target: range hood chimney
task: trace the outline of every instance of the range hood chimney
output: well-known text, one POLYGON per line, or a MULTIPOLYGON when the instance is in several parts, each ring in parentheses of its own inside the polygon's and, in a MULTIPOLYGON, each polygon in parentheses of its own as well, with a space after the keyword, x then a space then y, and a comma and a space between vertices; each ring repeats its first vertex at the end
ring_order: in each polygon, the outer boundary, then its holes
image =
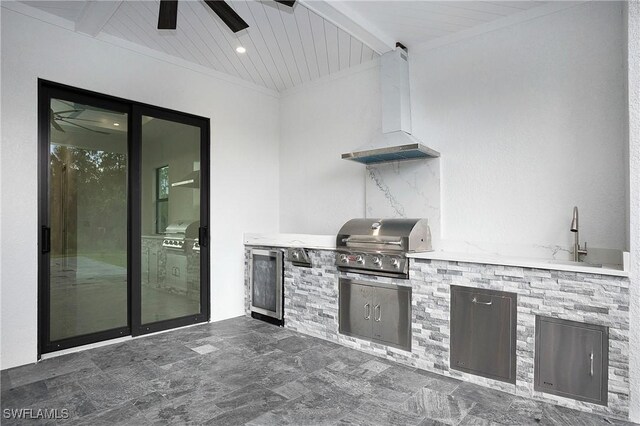
POLYGON ((396 49, 382 55, 380 59, 380 70, 382 113, 382 134, 369 143, 352 152, 342 154, 342 158, 365 164, 370 164, 394 161, 439 157, 440 153, 424 145, 411 134, 411 120, 408 58, 406 49, 401 43, 396 43, 396 49))

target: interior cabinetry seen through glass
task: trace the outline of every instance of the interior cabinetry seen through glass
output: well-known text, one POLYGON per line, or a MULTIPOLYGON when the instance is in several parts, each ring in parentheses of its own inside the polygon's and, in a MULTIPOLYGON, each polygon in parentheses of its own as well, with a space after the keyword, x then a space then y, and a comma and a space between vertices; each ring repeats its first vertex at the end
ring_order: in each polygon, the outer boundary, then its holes
POLYGON ((156 234, 162 234, 165 232, 168 225, 168 212, 169 178, 168 172, 169 172, 168 166, 164 166, 156 169, 156 230, 156 234))

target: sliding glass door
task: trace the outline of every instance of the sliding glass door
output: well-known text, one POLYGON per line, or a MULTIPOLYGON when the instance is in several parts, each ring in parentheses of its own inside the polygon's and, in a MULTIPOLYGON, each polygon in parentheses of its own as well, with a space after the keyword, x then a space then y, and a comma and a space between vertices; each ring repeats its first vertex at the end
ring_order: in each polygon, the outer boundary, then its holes
POLYGON ((208 188, 208 174, 202 172, 204 163, 208 163, 207 149, 201 141, 208 140, 207 129, 201 119, 184 117, 174 113, 146 107, 134 110, 140 116, 141 152, 141 222, 140 227, 142 270, 142 284, 139 295, 141 310, 140 327, 145 331, 151 331, 166 323, 186 321, 193 317, 199 318, 203 315, 202 306, 206 304, 206 291, 202 291, 202 278, 207 275, 207 263, 202 261, 202 253, 208 249, 201 242, 206 241, 208 194, 203 188, 208 188))
POLYGON ((208 120, 201 118, 100 95, 41 81, 39 89, 40 176, 39 303, 40 353, 48 352, 121 336, 139 334, 208 320, 208 255, 206 230, 208 225, 208 120))
POLYGON ((129 111, 120 105, 53 92, 47 102, 49 139, 46 149, 48 154, 47 169, 48 190, 47 199, 48 225, 43 231, 46 244, 49 292, 46 296, 49 320, 46 326, 49 341, 67 347, 69 342, 90 335, 106 338, 128 334, 128 291, 127 226, 128 208, 127 204, 128 128, 129 111))

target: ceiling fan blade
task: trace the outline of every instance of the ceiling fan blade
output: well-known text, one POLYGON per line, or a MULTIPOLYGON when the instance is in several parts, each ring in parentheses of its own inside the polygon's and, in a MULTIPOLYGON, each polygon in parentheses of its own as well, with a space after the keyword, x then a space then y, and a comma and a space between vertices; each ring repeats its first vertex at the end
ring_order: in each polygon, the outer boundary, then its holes
POLYGON ((160 0, 160 4, 157 29, 171 29, 175 30, 177 25, 177 16, 178 0, 160 0))
POLYGON ((61 132, 65 132, 64 131, 61 126, 57 123, 56 122, 54 118, 54 114, 53 109, 50 108, 50 124, 57 130, 61 132))
POLYGON ((64 133, 64 131, 62 127, 52 119, 51 122, 52 126, 57 130, 64 133))
POLYGON ((85 111, 81 109, 74 109, 72 110, 58 111, 52 113, 56 115, 57 115, 69 113, 81 112, 85 111))
POLYGON ((205 0, 205 2, 220 18, 234 33, 238 32, 249 27, 249 26, 224 0, 205 0))
POLYGON ((60 121, 62 121, 70 125, 78 127, 88 131, 105 135, 109 135, 110 133, 97 130, 93 129, 80 125, 79 124, 64 120, 65 119, 60 119, 60 121))
POLYGON ((295 3, 295 0, 291 1, 283 0, 274 0, 275 2, 289 7, 293 7, 295 3))
POLYGON ((61 126, 52 118, 51 118, 50 122, 51 124, 56 130, 64 133, 65 132, 61 126))
POLYGON ((88 119, 73 117, 65 117, 60 116, 56 117, 59 119, 72 120, 76 121, 76 120, 88 122, 93 122, 99 123, 103 122, 100 120, 96 120, 88 119))

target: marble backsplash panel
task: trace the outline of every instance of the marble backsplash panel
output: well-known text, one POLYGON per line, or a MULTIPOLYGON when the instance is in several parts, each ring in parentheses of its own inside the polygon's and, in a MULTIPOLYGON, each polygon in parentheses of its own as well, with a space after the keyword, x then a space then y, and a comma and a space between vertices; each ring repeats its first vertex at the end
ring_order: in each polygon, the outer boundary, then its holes
POLYGON ((366 167, 365 191, 366 201, 366 217, 371 218, 427 218, 430 226, 434 248, 438 247, 441 223, 440 214, 441 207, 440 170, 440 158, 426 159, 374 164, 366 167))

